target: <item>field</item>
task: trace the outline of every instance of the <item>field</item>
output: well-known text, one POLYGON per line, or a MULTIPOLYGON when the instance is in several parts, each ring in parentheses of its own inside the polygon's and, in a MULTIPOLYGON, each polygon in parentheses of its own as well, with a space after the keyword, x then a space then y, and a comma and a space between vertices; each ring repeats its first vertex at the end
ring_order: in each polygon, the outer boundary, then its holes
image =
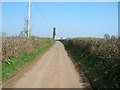
POLYGON ((14 73, 18 70, 23 66, 29 62, 35 59, 38 55, 46 50, 54 44, 54 40, 50 38, 46 38, 34 37, 26 38, 28 37, 3 37, 2 40, 2 79, 5 80, 8 78, 14 73))
POLYGON ((93 88, 112 88, 119 87, 120 89, 120 79, 119 75, 120 69, 120 58, 119 53, 120 41, 116 38, 107 39, 93 38, 75 38, 71 39, 68 39, 62 40, 63 43, 68 52, 71 57, 72 59, 73 57, 73 62, 75 62, 78 69, 78 72, 81 67, 85 73, 86 76, 88 77, 91 84, 93 88))

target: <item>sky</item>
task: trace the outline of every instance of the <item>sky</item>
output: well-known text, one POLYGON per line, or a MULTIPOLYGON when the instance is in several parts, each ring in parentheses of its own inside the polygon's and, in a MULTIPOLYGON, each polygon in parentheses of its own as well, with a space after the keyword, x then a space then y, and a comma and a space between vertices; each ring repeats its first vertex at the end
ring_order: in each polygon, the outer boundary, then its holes
MULTIPOLYGON (((56 38, 64 38, 83 37, 93 37, 100 38, 104 36, 104 34, 114 35, 117 36, 118 34, 118 3, 116 2, 32 2, 31 5, 31 34, 36 36, 45 37, 52 37, 52 33, 54 26, 56 29, 56 38)), ((25 22, 25 18, 27 18, 27 9, 28 3, 26 2, 3 2, 2 5, 2 24, 3 32, 5 32, 10 36, 14 35, 18 35, 20 31, 22 31, 24 27, 25 22)))
MULTIPOLYGON (((31 0, 29 1, 36 2, 118 2, 120 0, 31 0)), ((29 0, 0 0, 3 2, 27 2, 29 0)))

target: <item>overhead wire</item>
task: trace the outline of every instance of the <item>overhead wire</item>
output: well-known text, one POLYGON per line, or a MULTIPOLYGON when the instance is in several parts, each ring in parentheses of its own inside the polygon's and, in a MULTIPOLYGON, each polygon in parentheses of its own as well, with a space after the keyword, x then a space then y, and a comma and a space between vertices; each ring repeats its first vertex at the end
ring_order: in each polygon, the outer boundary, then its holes
POLYGON ((35 7, 36 7, 40 14, 48 25, 51 27, 53 27, 51 23, 49 22, 48 21, 44 14, 43 14, 41 10, 36 3, 33 3, 35 7))

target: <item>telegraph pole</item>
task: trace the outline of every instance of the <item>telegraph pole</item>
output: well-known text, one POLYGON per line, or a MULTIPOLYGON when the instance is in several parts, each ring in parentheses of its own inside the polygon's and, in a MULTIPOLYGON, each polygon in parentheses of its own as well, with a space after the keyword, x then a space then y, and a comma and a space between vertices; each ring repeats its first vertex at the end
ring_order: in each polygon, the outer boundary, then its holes
POLYGON ((28 20, 27 24, 28 34, 28 39, 30 36, 30 0, 28 0, 28 20))

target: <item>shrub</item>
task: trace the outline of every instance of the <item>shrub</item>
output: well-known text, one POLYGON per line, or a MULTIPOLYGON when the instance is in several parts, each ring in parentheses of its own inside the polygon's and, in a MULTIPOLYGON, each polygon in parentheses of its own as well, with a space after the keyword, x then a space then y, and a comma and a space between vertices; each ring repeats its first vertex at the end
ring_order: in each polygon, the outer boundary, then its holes
POLYGON ((16 57, 28 52, 32 52, 32 51, 42 47, 53 41, 53 39, 47 38, 42 38, 33 36, 33 37, 28 38, 26 37, 2 37, 2 61, 7 58, 16 58, 16 57))
MULTIPOLYGON (((101 88, 108 87, 115 87, 120 88, 120 80, 119 76, 120 68, 120 56, 119 52, 120 44, 120 40, 116 38, 107 39, 95 38, 75 38, 71 39, 67 39, 63 41, 66 43, 72 45, 72 48, 76 48, 77 53, 79 57, 79 60, 77 60, 77 63, 82 62, 88 71, 88 72, 90 76, 90 80, 93 84, 96 88, 96 86, 101 88), (83 59, 85 60, 82 60, 83 59)), ((66 47, 67 49, 67 46, 66 47)))

